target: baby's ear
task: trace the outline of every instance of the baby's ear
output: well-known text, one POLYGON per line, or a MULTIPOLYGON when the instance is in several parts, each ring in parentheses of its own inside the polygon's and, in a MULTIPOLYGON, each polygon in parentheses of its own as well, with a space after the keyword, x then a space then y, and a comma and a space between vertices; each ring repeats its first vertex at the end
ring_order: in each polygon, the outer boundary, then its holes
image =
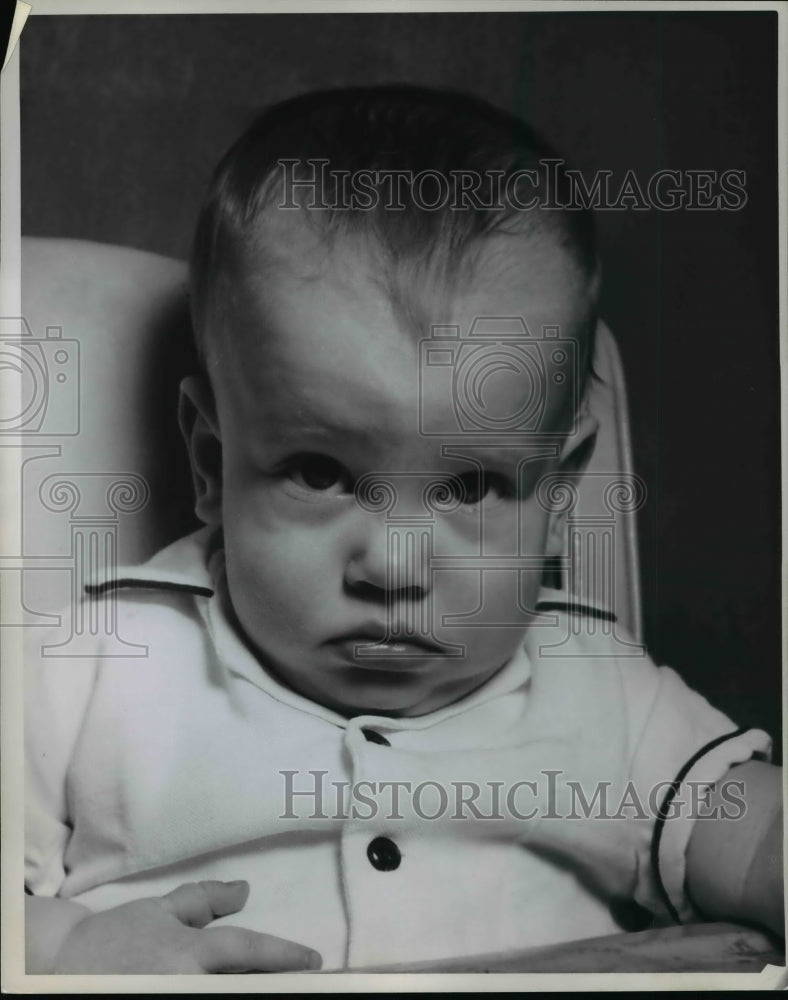
MULTIPOLYGON (((596 444, 598 424, 595 418, 586 416, 581 419, 577 431, 567 440, 556 472, 567 476, 567 481, 574 486, 588 465, 596 444)), ((565 512, 560 513, 554 512, 550 517, 546 550, 548 556, 565 556, 565 512)))
POLYGON ((179 424, 189 453, 195 497, 195 514, 206 525, 221 525, 222 483, 222 449, 213 393, 207 379, 201 375, 192 375, 182 381, 180 387, 179 412, 179 424))

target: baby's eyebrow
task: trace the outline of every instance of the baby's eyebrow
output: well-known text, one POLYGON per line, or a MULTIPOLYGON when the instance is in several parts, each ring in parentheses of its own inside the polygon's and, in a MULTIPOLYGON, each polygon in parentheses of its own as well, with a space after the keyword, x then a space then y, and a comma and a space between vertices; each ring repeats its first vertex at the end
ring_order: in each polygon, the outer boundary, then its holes
POLYGON ((291 415, 286 418, 274 416, 266 423, 267 437, 278 443, 288 444, 304 438, 322 442, 347 443, 357 446, 364 445, 368 446, 374 444, 377 432, 374 427, 343 424, 311 414, 291 415))
POLYGON ((475 443, 464 446, 456 445, 446 446, 443 451, 446 458, 469 461, 483 466, 487 464, 514 467, 527 464, 532 465, 547 461, 560 455, 561 444, 554 441, 536 440, 532 442, 523 442, 522 437, 517 443, 489 445, 475 443))

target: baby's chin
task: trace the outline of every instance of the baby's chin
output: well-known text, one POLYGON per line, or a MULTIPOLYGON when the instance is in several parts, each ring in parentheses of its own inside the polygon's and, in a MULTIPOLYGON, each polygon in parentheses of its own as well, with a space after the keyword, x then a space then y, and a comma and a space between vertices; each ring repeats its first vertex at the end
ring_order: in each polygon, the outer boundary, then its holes
POLYGON ((286 662, 263 651, 257 651, 261 663, 280 683, 313 702, 348 718, 364 715, 388 716, 393 718, 422 716, 453 704, 478 689, 509 660, 509 656, 501 656, 493 669, 474 669, 471 664, 452 658, 449 662, 441 658, 405 658, 401 665, 375 657, 363 663, 343 662, 334 658, 319 663, 311 660, 307 652, 293 658, 289 655, 286 662), (299 667, 291 665, 294 658, 299 667), (311 667, 305 669, 305 664, 311 662, 311 667))
POLYGON ((466 683, 461 686, 455 683, 436 685, 425 683, 423 678, 418 682, 407 672, 383 671, 370 677, 370 672, 363 668, 348 668, 348 685, 335 686, 322 697, 314 693, 306 695, 349 718, 364 715, 377 715, 398 718, 418 717, 433 712, 457 702, 483 684, 487 678, 479 678, 477 682, 466 683))
POLYGON ((350 673, 363 675, 352 680, 346 691, 326 692, 326 698, 334 705, 328 705, 348 717, 363 715, 380 715, 394 717, 405 717, 424 714, 441 705, 434 705, 436 694, 428 687, 414 687, 413 678, 403 673, 385 672, 385 676, 368 677, 369 671, 362 668, 351 668, 350 673))

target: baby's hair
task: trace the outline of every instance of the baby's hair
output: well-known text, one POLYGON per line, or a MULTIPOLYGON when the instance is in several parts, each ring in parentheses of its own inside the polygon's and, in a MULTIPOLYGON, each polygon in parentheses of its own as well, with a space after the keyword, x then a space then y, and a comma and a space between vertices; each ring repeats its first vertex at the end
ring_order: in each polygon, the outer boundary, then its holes
POLYGON ((404 84, 331 90, 295 97, 263 111, 220 161, 212 179, 198 221, 190 265, 192 315, 198 351, 205 362, 222 321, 222 288, 247 256, 266 250, 266 211, 276 206, 299 216, 329 244, 344 236, 364 237, 371 259, 379 258, 389 297, 401 309, 412 284, 426 277, 450 285, 475 264, 488 236, 496 234, 523 235, 544 245, 548 253, 562 250, 591 290, 587 346, 589 359, 595 321, 595 291, 598 266, 593 215, 585 206, 571 206, 571 187, 564 162, 524 121, 476 97, 404 84), (397 177, 420 178, 419 185, 395 182, 397 177), (362 192, 352 189, 357 177, 364 181, 362 192), (467 186, 476 176, 480 187, 470 192, 467 186))

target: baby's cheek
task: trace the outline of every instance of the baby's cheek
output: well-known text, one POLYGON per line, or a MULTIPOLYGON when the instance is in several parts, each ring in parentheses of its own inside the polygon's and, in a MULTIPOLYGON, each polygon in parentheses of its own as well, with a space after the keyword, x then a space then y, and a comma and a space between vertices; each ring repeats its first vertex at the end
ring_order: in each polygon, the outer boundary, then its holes
POLYGON ((436 586, 434 603, 443 614, 454 615, 473 614, 474 621, 516 625, 527 624, 528 618, 527 612, 533 609, 537 600, 541 581, 541 569, 522 570, 508 566, 495 567, 493 557, 486 557, 487 563, 483 569, 456 570, 452 569, 440 571, 434 575, 436 586))
POLYGON ((433 608, 438 618, 437 624, 441 625, 444 616, 473 614, 479 608, 483 592, 483 582, 479 572, 472 569, 443 568, 433 572, 432 577, 433 608))
POLYGON ((483 666, 507 661, 522 643, 529 622, 538 597, 541 576, 540 572, 524 573, 509 569, 489 569, 482 573, 475 571, 452 571, 450 582, 436 592, 433 604, 436 622, 440 623, 448 616, 467 616, 467 624, 457 622, 436 628, 436 634, 446 641, 462 643, 470 665, 483 666))
POLYGON ((307 609, 318 607, 321 597, 325 597, 332 580, 339 572, 335 556, 324 546, 316 545, 301 533, 282 531, 271 533, 257 540, 256 544, 238 550, 238 571, 236 575, 238 584, 245 594, 251 593, 272 615, 281 616, 289 621, 302 621, 307 609))

